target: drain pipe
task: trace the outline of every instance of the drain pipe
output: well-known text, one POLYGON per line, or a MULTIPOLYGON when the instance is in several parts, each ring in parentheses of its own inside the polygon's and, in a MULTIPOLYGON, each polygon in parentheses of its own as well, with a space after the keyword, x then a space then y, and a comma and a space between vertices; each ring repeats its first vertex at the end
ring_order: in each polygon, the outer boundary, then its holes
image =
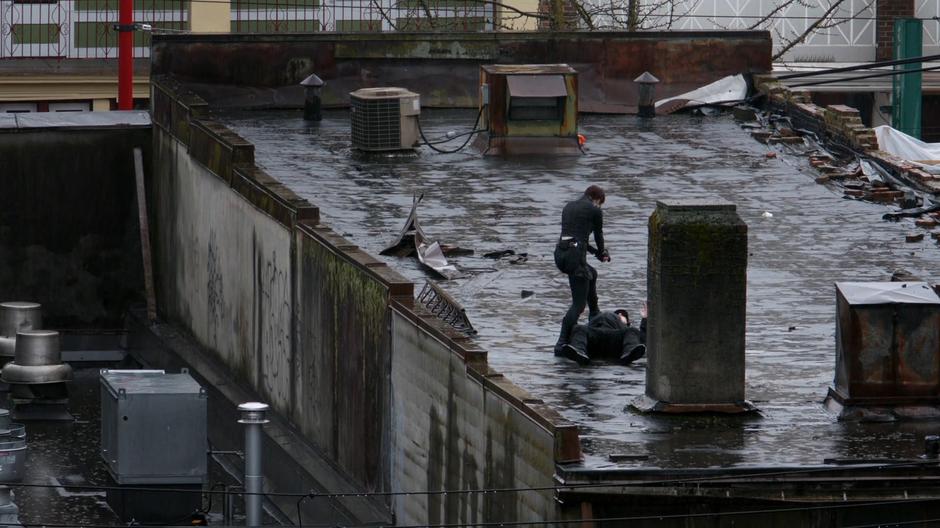
POLYGON ((308 121, 322 121, 322 114, 321 110, 322 106, 321 91, 326 83, 315 74, 311 74, 299 84, 304 87, 305 94, 304 111, 304 119, 308 121))
POLYGON ((258 402, 247 402, 239 405, 238 409, 241 413, 241 417, 238 422, 245 425, 245 469, 244 482, 245 496, 246 526, 250 528, 260 527, 262 520, 262 501, 263 483, 262 460, 262 426, 269 421, 264 417, 269 405, 258 402))
POLYGON ((654 97, 655 85, 661 81, 657 78, 647 71, 642 74, 634 80, 638 87, 638 116, 642 118, 651 118, 655 117, 655 101, 654 97))

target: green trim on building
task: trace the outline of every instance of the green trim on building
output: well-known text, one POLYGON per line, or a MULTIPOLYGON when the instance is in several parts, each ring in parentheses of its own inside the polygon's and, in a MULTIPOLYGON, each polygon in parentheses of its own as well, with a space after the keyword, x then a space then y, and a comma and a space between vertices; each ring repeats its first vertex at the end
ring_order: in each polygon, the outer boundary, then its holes
POLYGON ((439 9, 447 9, 462 8, 475 9, 487 5, 483 2, 472 0, 401 0, 397 5, 398 8, 411 9, 427 9, 433 11, 439 9))
POLYGON ((246 20, 232 21, 231 26, 232 32, 243 33, 281 33, 304 32, 313 32, 321 30, 318 19, 306 19, 304 20, 246 20))
POLYGON ((264 11, 273 10, 276 5, 277 11, 288 11, 305 8, 318 8, 321 4, 321 0, 282 0, 277 3, 268 3, 258 0, 231 0, 231 8, 234 12, 235 10, 246 11, 264 11))
MULTIPOLYGON (((188 11, 189 2, 186 0, 134 0, 134 11, 156 11, 175 12, 188 11)), ((74 9, 78 11, 119 11, 119 0, 75 0, 74 9)))
POLYGON ((35 44, 54 44, 59 42, 60 32, 59 24, 13 24, 11 31, 12 44, 16 45, 35 44))
POLYGON ((382 32, 382 20, 337 20, 335 24, 335 30, 338 32, 382 32))
POLYGON ((418 17, 416 18, 400 18, 396 19, 396 23, 398 31, 404 31, 419 32, 424 31, 428 32, 443 31, 483 31, 489 29, 486 17, 435 17, 431 19, 424 17, 418 17))
MULTIPOLYGON (((893 75, 892 112, 892 126, 906 134, 921 139, 922 109, 922 73, 916 70, 923 69, 923 63, 918 62, 909 64, 894 66, 895 71, 906 71, 911 73, 893 75)), ((894 59, 916 58, 923 55, 923 21, 919 19, 899 18, 894 20, 894 59)))
MULTIPOLYGON (((75 48, 118 47, 118 34, 112 27, 115 22, 75 22, 73 42, 75 48)), ((138 21, 142 23, 149 24, 156 28, 179 30, 187 29, 188 23, 179 21, 171 22, 162 21, 158 22, 138 21)), ((137 31, 133 33, 135 47, 145 47, 150 45, 152 35, 148 32, 137 31)))

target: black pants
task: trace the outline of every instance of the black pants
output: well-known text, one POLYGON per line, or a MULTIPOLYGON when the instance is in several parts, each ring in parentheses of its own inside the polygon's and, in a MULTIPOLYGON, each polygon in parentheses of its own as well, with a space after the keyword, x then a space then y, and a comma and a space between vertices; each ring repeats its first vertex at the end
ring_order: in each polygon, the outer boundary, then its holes
POLYGON ((625 331, 608 328, 597 328, 587 325, 578 325, 574 326, 568 343, 578 350, 592 358, 601 358, 616 359, 620 357, 624 335, 625 331))
POLYGON ((597 272, 590 266, 585 264, 588 272, 573 273, 568 275, 572 299, 572 303, 563 319, 559 342, 565 344, 569 342, 572 331, 585 307, 588 306, 590 316, 596 315, 599 311, 596 287, 597 272))

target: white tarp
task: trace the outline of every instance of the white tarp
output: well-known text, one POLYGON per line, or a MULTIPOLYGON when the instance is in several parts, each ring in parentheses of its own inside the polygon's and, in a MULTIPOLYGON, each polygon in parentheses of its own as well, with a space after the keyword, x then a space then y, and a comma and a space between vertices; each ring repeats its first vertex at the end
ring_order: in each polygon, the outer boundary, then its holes
POLYGON ((742 74, 726 77, 707 85, 674 97, 659 100, 654 103, 657 108, 669 102, 667 113, 683 108, 703 105, 736 102, 745 99, 747 95, 747 84, 742 74))
POLYGON ((916 164, 930 173, 940 174, 940 143, 927 143, 906 134, 887 125, 874 128, 879 145, 879 149, 916 164))
POLYGON ((897 303, 912 304, 940 304, 940 299, 927 282, 837 282, 836 287, 850 305, 873 305, 897 303))

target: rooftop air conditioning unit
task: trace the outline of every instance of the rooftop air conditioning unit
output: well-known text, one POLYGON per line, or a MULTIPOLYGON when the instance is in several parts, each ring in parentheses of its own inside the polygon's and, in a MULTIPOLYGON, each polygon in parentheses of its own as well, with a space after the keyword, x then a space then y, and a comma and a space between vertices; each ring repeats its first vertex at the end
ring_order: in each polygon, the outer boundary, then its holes
POLYGON ((417 120, 420 113, 420 104, 419 95, 403 88, 387 87, 383 88, 364 88, 351 93, 351 117, 352 143, 354 148, 365 151, 387 151, 411 149, 418 145, 419 133, 417 120))

